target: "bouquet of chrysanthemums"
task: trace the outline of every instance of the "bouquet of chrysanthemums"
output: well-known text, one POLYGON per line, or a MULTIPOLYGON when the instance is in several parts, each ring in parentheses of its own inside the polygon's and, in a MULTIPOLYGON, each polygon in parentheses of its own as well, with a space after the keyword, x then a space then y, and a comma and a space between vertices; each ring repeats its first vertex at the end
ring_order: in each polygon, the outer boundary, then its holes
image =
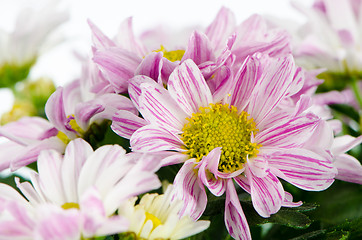
POLYGON ((13 109, 2 116, 0 154, 0 239, 92 239, 97 240, 138 239, 362 239, 362 135, 362 0, 316 0, 313 6, 294 5, 309 18, 303 26, 288 26, 275 19, 254 15, 237 24, 231 9, 222 8, 206 28, 181 32, 185 35, 176 39, 157 27, 139 36, 133 33, 131 17, 123 21, 116 36, 108 37, 92 20, 87 21, 93 38, 88 57, 82 58, 82 74, 74 81, 56 88, 49 79, 31 80, 28 74, 41 52, 41 48, 51 31, 67 19, 67 13, 47 10, 46 16, 28 10, 20 19, 13 32, 0 32, 0 87, 12 89, 15 97, 13 109))

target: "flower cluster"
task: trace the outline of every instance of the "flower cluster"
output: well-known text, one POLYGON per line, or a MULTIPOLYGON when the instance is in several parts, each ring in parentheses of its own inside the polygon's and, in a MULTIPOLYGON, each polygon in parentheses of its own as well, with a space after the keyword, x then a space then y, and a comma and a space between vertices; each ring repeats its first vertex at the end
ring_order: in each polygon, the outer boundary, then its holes
MULTIPOLYGON (((234 13, 223 7, 208 27, 187 33, 188 41, 177 43, 160 40, 161 34, 157 29, 140 38, 133 33, 131 17, 121 24, 119 33, 113 38, 106 36, 93 22, 89 21, 93 44, 88 58, 83 60, 82 74, 78 79, 56 89, 47 100, 44 109, 45 116, 27 116, 0 127, 0 135, 8 140, 0 145, 0 170, 29 169, 29 179, 15 178, 16 188, 0 182, 0 239, 183 239, 199 233, 196 237, 217 230, 220 238, 230 235, 233 239, 252 239, 249 217, 263 220, 259 223, 272 222, 280 212, 288 211, 310 221, 302 212, 305 200, 303 192, 327 190, 337 179, 356 184, 362 184, 361 150, 356 148, 362 141, 360 108, 347 99, 354 99, 354 95, 337 91, 333 84, 326 88, 321 78, 326 77, 326 84, 340 75, 353 78, 346 83, 356 83, 362 68, 359 53, 354 51, 353 47, 360 50, 359 31, 361 1, 317 0, 311 10, 305 10, 314 25, 310 28, 301 27, 304 36, 294 36, 282 28, 273 27, 259 15, 252 15, 240 24, 236 23, 234 13), (338 21, 337 7, 341 7, 348 20, 338 21), (170 182, 163 192, 160 188, 162 180, 170 182), (323 38, 331 43, 335 51, 329 51, 329 45, 322 42, 323 38), (356 111, 357 118, 346 113, 352 108, 356 111), (221 215, 225 226, 215 223, 221 215), (332 99, 341 95, 344 99, 332 99), (340 46, 333 45, 338 39, 340 46)), ((358 84, 352 84, 357 103, 361 101, 358 84)), ((326 230, 317 234, 328 234, 326 230)))

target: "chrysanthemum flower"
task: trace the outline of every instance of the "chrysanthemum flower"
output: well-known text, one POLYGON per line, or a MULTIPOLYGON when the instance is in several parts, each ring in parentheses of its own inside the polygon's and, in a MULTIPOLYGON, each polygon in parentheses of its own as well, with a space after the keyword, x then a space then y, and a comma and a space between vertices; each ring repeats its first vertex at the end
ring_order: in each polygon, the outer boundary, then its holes
POLYGON ((173 185, 169 185, 164 194, 160 195, 155 193, 151 194, 145 194, 141 199, 139 203, 135 204, 137 198, 130 199, 120 207, 117 213, 130 221, 130 225, 127 231, 127 234, 133 235, 137 238, 153 240, 154 239, 182 239, 196 234, 207 229, 210 223, 211 222, 202 220, 196 221, 194 220, 188 215, 181 216, 179 213, 185 203, 183 201, 176 199, 172 199, 173 194, 172 189, 173 185))
POLYGON ((12 87, 16 82, 26 78, 32 65, 36 62, 37 57, 46 49, 46 42, 49 36, 57 27, 68 19, 68 12, 64 11, 59 11, 57 1, 52 1, 42 8, 37 10, 29 8, 23 9, 17 18, 17 19, 13 32, 7 32, 0 30, 0 87, 12 87))
POLYGON ((54 149, 62 153, 70 140, 77 138, 82 138, 89 141, 92 134, 92 125, 100 125, 106 120, 110 120, 115 112, 119 110, 132 111, 130 112, 137 113, 136 109, 128 98, 120 95, 107 93, 98 95, 91 93, 81 85, 82 81, 76 80, 64 87, 60 87, 51 95, 46 104, 45 108, 45 112, 49 121, 36 117, 25 117, 16 122, 12 122, 0 127, 0 135, 9 139, 11 141, 0 145, 2 153, 0 160, 0 170, 10 168, 14 170, 27 165, 35 161, 42 150, 47 149, 54 149))
MULTIPOLYGON (((205 209, 207 201, 204 185, 217 197, 226 192, 225 221, 230 234, 235 238, 246 239, 250 238, 250 232, 235 189, 234 182, 251 194, 254 207, 261 216, 268 217, 279 210, 281 206, 296 206, 302 203, 292 203, 290 194, 284 191, 278 177, 283 179, 302 189, 316 191, 325 189, 333 183, 336 172, 332 162, 332 158, 327 151, 332 143, 333 135, 323 120, 311 113, 305 112, 308 106, 307 101, 301 100, 292 113, 279 108, 278 104, 285 98, 295 94, 302 86, 301 78, 295 78, 296 69, 291 56, 276 59, 258 54, 247 59, 244 64, 231 80, 232 84, 226 85, 220 92, 212 93, 199 69, 192 60, 186 60, 172 73, 168 82, 167 89, 151 80, 146 81, 140 85, 140 91, 132 92, 139 101, 139 110, 143 117, 145 126, 133 125, 136 130, 131 138, 131 151, 147 153, 160 154, 162 166, 172 164, 183 163, 174 181, 176 195, 187 203, 181 213, 188 212, 195 219, 199 218, 205 209), (323 137, 323 143, 317 141, 317 137, 323 137)), ((131 129, 133 120, 126 122, 131 129)))
POLYGON ((259 15, 253 15, 237 26, 234 15, 228 8, 221 8, 216 17, 208 27, 204 30, 187 31, 188 42, 175 43, 163 40, 161 32, 157 31, 143 35, 138 39, 134 34, 132 28, 132 18, 128 19, 122 23, 118 34, 113 41, 91 23, 95 48, 94 60, 99 66, 101 70, 117 93, 127 91, 130 77, 141 75, 146 76, 162 84, 166 84, 171 73, 178 65, 188 59, 192 59, 198 66, 213 92, 218 89, 221 83, 230 77, 233 68, 239 68, 247 56, 256 52, 260 52, 276 56, 283 56, 291 51, 289 44, 289 35, 284 30, 268 29, 264 20, 259 15), (159 40, 158 44, 147 44, 149 35, 159 40))
POLYGON ((361 1, 348 0, 344 1, 332 0, 316 0, 311 8, 307 8, 300 5, 296 6, 308 17, 308 23, 299 30, 301 41, 296 47, 296 52, 297 60, 304 66, 311 68, 325 68, 330 72, 334 73, 357 74, 361 74, 362 54, 362 49, 361 42, 362 33, 361 29, 362 5, 361 1))
MULTIPOLYGON (((154 172, 158 169, 157 163, 140 159, 140 155, 127 154, 123 148, 117 145, 105 145, 93 151, 90 145, 80 138, 68 143, 64 156, 54 150, 46 150, 39 155, 38 164, 38 173, 32 172, 30 176, 32 182, 17 182, 17 186, 26 199, 6 184, 0 184, 0 201, 8 207, 0 211, 0 226, 8 226, 15 221, 19 221, 12 231, 5 228, 0 228, 0 237, 10 238, 36 236, 38 227, 48 228, 36 220, 44 221, 47 215, 52 219, 52 213, 47 211, 48 206, 53 205, 53 211, 64 218, 60 226, 60 230, 65 225, 68 217, 72 217, 75 226, 67 226, 76 234, 88 237, 107 235, 125 231, 128 227, 128 222, 122 217, 114 214, 119 206, 128 199, 151 190, 158 188, 161 184, 154 172), (45 216, 38 215, 41 207, 45 216), (72 215, 67 214, 69 210, 73 211, 72 215), (14 229, 26 229, 18 232, 14 229), (33 216, 37 216, 34 220, 33 216)), ((51 222, 57 221, 55 217, 51 222)), ((61 231, 51 231, 56 233, 61 231)))

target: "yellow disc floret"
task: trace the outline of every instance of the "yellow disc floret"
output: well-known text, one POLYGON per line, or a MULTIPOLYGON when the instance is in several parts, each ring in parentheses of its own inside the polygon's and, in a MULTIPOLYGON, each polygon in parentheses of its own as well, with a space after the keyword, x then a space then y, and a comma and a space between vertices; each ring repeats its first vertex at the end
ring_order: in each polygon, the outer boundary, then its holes
POLYGON ((185 52, 185 50, 179 50, 167 51, 161 44, 161 48, 155 51, 156 52, 163 52, 163 55, 164 57, 172 62, 178 61, 182 61, 181 60, 185 52))
POLYGON ((256 143, 251 143, 251 135, 257 133, 258 129, 256 129, 255 123, 252 118, 248 118, 249 114, 243 111, 239 114, 236 107, 225 104, 210 104, 210 107, 200 107, 200 111, 192 114, 191 118, 187 118, 188 122, 184 126, 182 130, 183 132, 181 136, 188 154, 190 158, 195 158, 198 162, 212 150, 217 147, 221 147, 222 151, 218 167, 218 170, 225 173, 229 173, 241 169, 246 161, 247 156, 251 157, 258 155, 258 150, 261 145, 256 143))
POLYGON ((68 203, 64 203, 61 207, 66 210, 68 209, 72 209, 72 208, 76 209, 80 209, 79 205, 78 203, 70 202, 66 202, 68 203))

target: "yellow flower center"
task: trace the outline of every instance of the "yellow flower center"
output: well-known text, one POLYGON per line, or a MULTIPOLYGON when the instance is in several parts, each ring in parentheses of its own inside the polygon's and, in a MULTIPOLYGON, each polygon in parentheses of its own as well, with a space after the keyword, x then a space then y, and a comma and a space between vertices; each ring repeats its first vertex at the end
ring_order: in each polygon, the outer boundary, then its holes
POLYGON ((154 51, 157 52, 163 52, 163 55, 164 57, 172 62, 178 61, 182 61, 181 60, 185 52, 185 50, 180 50, 168 51, 163 47, 165 46, 161 45, 161 48, 157 50, 154 51))
MULTIPOLYGON (((74 115, 71 115, 67 117, 69 119, 69 123, 68 123, 72 130, 73 129, 76 133, 77 137, 82 137, 85 133, 85 132, 77 123, 74 117, 74 115)), ((67 145, 71 140, 66 134, 60 131, 59 131, 57 135, 57 137, 61 140, 67 145)))
POLYGON ((157 227, 162 224, 162 223, 159 218, 158 218, 154 215, 150 213, 147 212, 145 213, 146 217, 145 222, 143 223, 145 223, 149 220, 151 220, 153 225, 152 231, 157 227))
POLYGON ((210 107, 200 107, 200 111, 196 113, 193 113, 191 118, 187 118, 187 123, 183 126, 181 137, 185 145, 186 153, 190 158, 194 158, 199 161, 216 147, 222 147, 218 170, 225 173, 229 173, 241 169, 246 161, 247 156, 251 157, 258 155, 258 150, 261 145, 256 143, 251 143, 251 134, 255 135, 258 131, 252 118, 248 119, 249 113, 242 111, 240 114, 235 106, 230 106, 227 104, 210 104, 210 107))
POLYGON ((66 202, 68 203, 64 203, 61 207, 66 210, 74 208, 76 209, 80 209, 80 207, 78 203, 70 202, 66 202))

